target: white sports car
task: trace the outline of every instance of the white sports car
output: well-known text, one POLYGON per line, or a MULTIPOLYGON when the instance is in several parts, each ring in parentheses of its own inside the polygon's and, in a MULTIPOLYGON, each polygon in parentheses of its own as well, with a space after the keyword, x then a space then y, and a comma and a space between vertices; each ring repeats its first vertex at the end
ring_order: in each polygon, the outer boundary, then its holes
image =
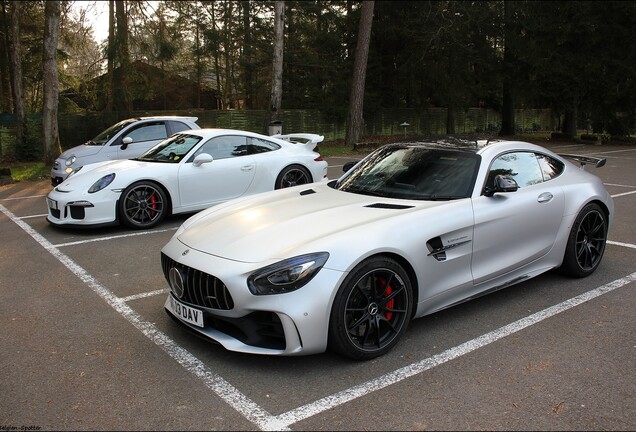
POLYGON ((293 355, 319 353, 329 348, 354 359, 369 359, 384 354, 398 342, 410 320, 511 285, 559 267, 570 276, 583 277, 595 271, 601 261, 613 213, 613 202, 599 178, 583 170, 586 163, 602 166, 605 160, 575 156, 581 167, 541 147, 523 142, 445 142, 429 143, 399 143, 379 148, 336 180, 322 184, 307 185, 245 198, 211 208, 186 220, 162 250, 161 266, 171 289, 164 308, 182 324, 234 351, 263 354, 293 355))
POLYGON ((222 202, 247 195, 308 183, 326 181, 327 164, 314 149, 324 137, 313 134, 298 134, 267 136, 243 131, 219 129, 198 129, 176 134, 158 144, 138 158, 89 164, 76 171, 47 195, 48 213, 47 220, 54 225, 92 226, 105 225, 121 222, 130 228, 143 229, 153 227, 169 214, 195 212, 222 202))

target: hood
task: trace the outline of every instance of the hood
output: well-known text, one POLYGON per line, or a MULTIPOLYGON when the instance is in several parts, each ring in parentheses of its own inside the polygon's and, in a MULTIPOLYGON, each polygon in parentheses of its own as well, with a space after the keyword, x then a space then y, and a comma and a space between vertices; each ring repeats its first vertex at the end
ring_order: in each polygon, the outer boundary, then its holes
POLYGON ((59 157, 60 158, 65 160, 69 158, 74 155, 79 158, 93 155, 97 153, 102 150, 103 146, 99 145, 87 145, 83 144, 78 146, 77 146, 63 152, 59 157))
POLYGON ((143 172, 138 170, 146 169, 150 165, 157 165, 153 163, 131 160, 114 160, 95 163, 86 165, 77 173, 70 176, 63 182, 54 189, 62 192, 83 191, 87 191, 97 180, 106 175, 112 173, 117 174, 109 189, 118 188, 118 176, 120 181, 125 178, 131 178, 127 173, 134 170, 136 176, 143 176, 143 172))
POLYGON ((188 247, 202 252, 236 261, 255 263, 287 258, 306 252, 313 242, 321 241, 333 235, 339 235, 350 229, 372 229, 369 224, 395 216, 400 216, 415 209, 443 205, 443 202, 407 201, 374 197, 338 191, 324 184, 316 184, 261 194, 253 198, 211 208, 194 216, 183 224, 184 229, 176 234, 178 239, 188 247))

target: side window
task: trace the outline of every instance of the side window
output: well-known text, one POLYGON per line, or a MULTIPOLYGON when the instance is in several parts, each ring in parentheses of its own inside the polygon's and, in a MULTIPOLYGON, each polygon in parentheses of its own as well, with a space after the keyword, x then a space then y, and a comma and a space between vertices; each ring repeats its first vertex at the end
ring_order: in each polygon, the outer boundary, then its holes
POLYGON ((215 160, 243 156, 248 154, 247 136, 222 136, 213 138, 208 141, 194 154, 192 159, 197 155, 201 153, 209 153, 215 160))
POLYGON ((499 156, 492 164, 488 176, 487 185, 492 185, 496 175, 503 175, 512 177, 517 183, 520 188, 529 186, 543 182, 543 174, 537 158, 534 153, 528 152, 517 152, 513 153, 509 153, 499 156))
POLYGON ((161 140, 167 138, 167 133, 165 124, 162 122, 158 123, 154 123, 144 124, 125 134, 124 137, 129 137, 133 139, 133 143, 146 141, 157 140, 161 140))
POLYGON ((564 168, 564 164, 561 162, 551 157, 541 154, 537 154, 537 159, 541 168, 543 175, 544 181, 547 181, 557 177, 563 172, 564 168))
POLYGON ((173 134, 188 130, 190 130, 190 127, 186 124, 182 122, 178 121, 170 121, 169 123, 172 133, 173 134))
POLYGON ((257 138, 247 138, 250 143, 249 153, 254 154, 263 153, 280 149, 280 145, 276 144, 272 142, 257 138))

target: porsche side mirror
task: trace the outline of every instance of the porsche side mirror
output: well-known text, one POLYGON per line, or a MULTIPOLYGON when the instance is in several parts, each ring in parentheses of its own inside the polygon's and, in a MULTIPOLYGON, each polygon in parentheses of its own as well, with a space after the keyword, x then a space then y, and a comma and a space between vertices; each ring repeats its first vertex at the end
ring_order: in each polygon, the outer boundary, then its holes
POLYGON ((133 139, 129 137, 126 137, 122 139, 122 141, 121 150, 125 150, 128 146, 129 144, 133 142, 133 139))
POLYGON ((198 167, 203 164, 212 162, 213 158, 210 154, 206 153, 200 153, 194 158, 193 162, 193 166, 198 167))
POLYGON ((357 163, 356 161, 350 161, 352 162, 348 162, 343 165, 343 172, 347 172, 353 168, 357 163))
POLYGON ((503 193, 514 192, 518 190, 518 185, 514 179, 508 176, 498 175, 494 177, 493 185, 486 187, 484 191, 484 195, 490 197, 497 193, 503 193))

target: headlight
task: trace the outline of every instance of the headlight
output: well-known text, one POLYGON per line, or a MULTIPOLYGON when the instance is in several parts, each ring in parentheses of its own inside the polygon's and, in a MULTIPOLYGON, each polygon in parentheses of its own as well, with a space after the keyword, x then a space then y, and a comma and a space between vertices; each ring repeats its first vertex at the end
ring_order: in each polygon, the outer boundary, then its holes
POLYGON ((248 286, 251 292, 256 295, 265 295, 285 293, 297 290, 308 283, 318 272, 324 265, 329 257, 328 252, 319 252, 300 256, 288 259, 263 268, 252 274, 248 279, 248 286))
POLYGON ((88 191, 88 193, 94 193, 99 191, 111 184, 115 177, 115 173, 112 173, 105 176, 104 176, 92 185, 88 191))
POLYGON ((65 164, 67 167, 72 165, 76 161, 77 157, 74 155, 70 156, 65 162, 65 164))
POLYGON ((82 166, 80 166, 74 169, 69 167, 65 171, 68 175, 69 176, 78 172, 81 170, 82 166))

